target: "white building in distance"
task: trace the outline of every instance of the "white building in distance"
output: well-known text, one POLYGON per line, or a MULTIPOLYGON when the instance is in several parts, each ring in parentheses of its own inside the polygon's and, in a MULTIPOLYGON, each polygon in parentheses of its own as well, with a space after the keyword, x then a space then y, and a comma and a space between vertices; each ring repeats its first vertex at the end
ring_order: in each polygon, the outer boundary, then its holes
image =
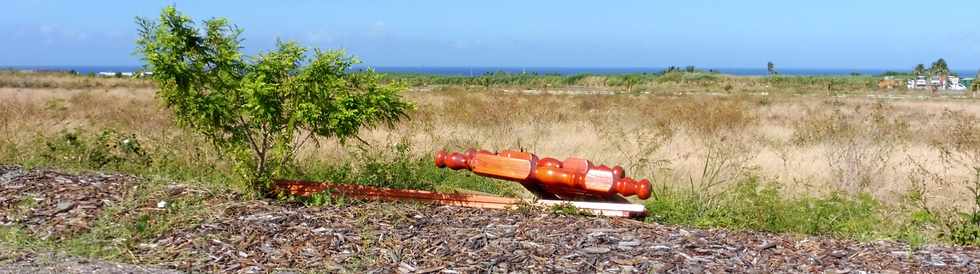
POLYGON ((957 91, 964 91, 968 88, 960 81, 961 79, 957 76, 949 75, 945 81, 941 81, 941 77, 937 76, 928 77, 926 76, 918 76, 914 79, 907 80, 907 89, 914 89, 946 90, 957 91))

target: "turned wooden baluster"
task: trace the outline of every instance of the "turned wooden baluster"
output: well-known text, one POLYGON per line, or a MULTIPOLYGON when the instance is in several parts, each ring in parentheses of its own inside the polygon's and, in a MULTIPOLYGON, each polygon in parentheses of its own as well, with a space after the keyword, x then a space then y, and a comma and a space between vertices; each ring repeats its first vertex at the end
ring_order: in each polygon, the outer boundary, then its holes
POLYGON ((649 197, 651 188, 648 180, 637 181, 627 177, 622 167, 616 166, 610 168, 603 165, 595 166, 587 160, 576 158, 569 158, 564 161, 559 161, 553 158, 539 158, 533 154, 519 151, 505 150, 495 154, 488 151, 470 149, 463 153, 440 151, 436 154, 435 161, 436 166, 442 168, 449 168, 454 170, 467 169, 479 175, 517 182, 524 184, 533 183, 565 189, 575 189, 608 195, 615 194, 626 196, 637 195, 641 200, 649 197))
POLYGON ((451 153, 444 150, 441 150, 436 154, 435 161, 436 166, 440 168, 449 168, 453 170, 466 169, 471 169, 471 168, 468 162, 477 154, 481 154, 496 155, 492 152, 484 150, 469 149, 462 153, 455 152, 451 153))
MULTIPOLYGON (((540 161, 548 163, 548 168, 558 167, 559 168, 575 174, 584 175, 581 179, 577 177, 568 176, 559 174, 563 181, 561 185, 568 185, 574 183, 576 188, 599 193, 616 193, 625 196, 637 195, 638 198, 643 199, 649 198, 651 187, 649 181, 645 179, 638 181, 631 178, 625 177, 625 172, 623 168, 619 166, 615 166, 611 168, 603 165, 595 166, 588 160, 577 158, 569 158, 562 162, 560 162, 552 158, 545 158, 540 161)), ((538 177, 537 179, 543 182, 551 181, 551 178, 546 178, 538 177)))

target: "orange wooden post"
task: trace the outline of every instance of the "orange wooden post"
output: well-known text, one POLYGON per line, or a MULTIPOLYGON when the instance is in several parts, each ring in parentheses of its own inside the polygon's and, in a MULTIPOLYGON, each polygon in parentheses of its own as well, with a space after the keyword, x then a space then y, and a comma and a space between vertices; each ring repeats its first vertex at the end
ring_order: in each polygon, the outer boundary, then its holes
POLYGON ((651 186, 648 180, 644 179, 638 181, 625 176, 624 168, 618 166, 608 167, 603 165, 595 166, 588 160, 576 158, 569 158, 564 161, 559 161, 553 158, 542 158, 530 153, 507 150, 495 154, 489 151, 469 149, 465 153, 440 151, 435 155, 435 163, 438 168, 449 168, 455 170, 466 169, 483 176, 518 182, 527 185, 539 185, 543 189, 563 197, 570 196, 578 196, 583 193, 601 196, 615 195, 630 196, 635 195, 641 199, 649 198, 651 191, 651 186))

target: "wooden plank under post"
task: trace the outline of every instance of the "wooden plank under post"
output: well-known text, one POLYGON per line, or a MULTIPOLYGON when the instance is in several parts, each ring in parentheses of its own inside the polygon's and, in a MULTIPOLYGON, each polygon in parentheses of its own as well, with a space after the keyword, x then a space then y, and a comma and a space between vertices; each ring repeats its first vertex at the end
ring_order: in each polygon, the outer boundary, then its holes
POLYGON ((297 196, 308 197, 321 192, 327 191, 333 194, 338 194, 352 198, 368 200, 403 201, 407 200, 465 207, 499 209, 510 209, 515 208, 522 204, 530 204, 538 206, 547 207, 566 204, 595 215, 614 217, 643 217, 646 212, 642 205, 626 203, 609 203, 554 200, 539 200, 532 202, 526 202, 519 199, 480 195, 442 193, 418 190, 407 190, 344 184, 337 184, 296 180, 275 180, 274 185, 275 190, 297 196))

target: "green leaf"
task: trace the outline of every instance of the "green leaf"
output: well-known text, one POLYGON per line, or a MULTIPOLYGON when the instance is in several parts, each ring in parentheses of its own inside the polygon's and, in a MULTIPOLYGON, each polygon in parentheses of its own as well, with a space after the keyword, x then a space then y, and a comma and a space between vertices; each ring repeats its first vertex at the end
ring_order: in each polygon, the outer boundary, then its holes
POLYGON ((271 176, 277 174, 294 159, 293 153, 301 144, 297 135, 307 132, 323 137, 351 138, 361 129, 382 124, 392 125, 405 117, 414 107, 399 95, 406 88, 400 85, 382 84, 380 76, 371 71, 351 72, 350 67, 360 62, 341 51, 313 49, 312 57, 307 55, 307 49, 292 41, 277 41, 277 49, 250 57, 241 53, 240 38, 242 31, 222 17, 204 21, 199 27, 189 18, 170 6, 163 9, 157 22, 143 18, 136 19, 139 31, 138 50, 159 88, 157 96, 173 112, 176 122, 204 136, 221 151, 234 156, 240 176, 258 190, 263 190, 271 176))

